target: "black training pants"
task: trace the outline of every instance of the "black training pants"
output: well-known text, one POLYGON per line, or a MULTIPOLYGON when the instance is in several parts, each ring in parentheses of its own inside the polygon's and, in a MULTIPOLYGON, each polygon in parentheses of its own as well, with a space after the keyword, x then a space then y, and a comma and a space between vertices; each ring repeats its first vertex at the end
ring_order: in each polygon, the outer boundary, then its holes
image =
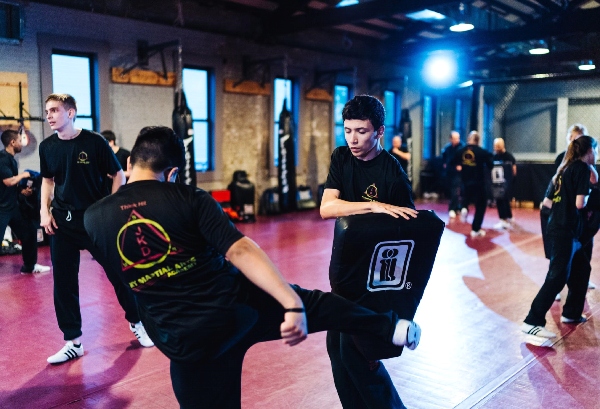
MULTIPOLYGON (((280 326, 284 318, 283 308, 270 296, 248 282, 243 290, 244 300, 239 306, 240 323, 253 322, 243 331, 239 332, 234 343, 228 346, 208 362, 195 363, 171 361, 171 380, 176 397, 182 409, 200 409, 213 408, 226 409, 241 408, 241 381, 242 365, 245 353, 253 345, 259 342, 280 339, 280 326)), ((309 333, 327 330, 335 330, 352 334, 371 334, 391 343, 394 330, 398 319, 396 314, 391 311, 381 315, 336 295, 315 290, 311 291, 296 286, 292 286, 300 296, 305 306, 309 333)))
POLYGON ((555 296, 567 285, 569 290, 563 312, 563 316, 574 319, 580 317, 583 310, 591 268, 585 266, 589 263, 587 251, 580 251, 582 245, 569 234, 562 235, 549 235, 550 251, 550 265, 545 281, 533 301, 529 313, 523 322, 536 326, 545 326, 546 322, 545 316, 555 300, 555 296))
POLYGON ((83 221, 83 212, 69 212, 52 209, 53 216, 58 226, 51 238, 51 257, 53 266, 54 286, 54 302, 57 320, 65 340, 71 340, 82 336, 82 323, 79 299, 79 281, 78 277, 80 262, 80 250, 88 250, 94 258, 104 269, 109 280, 113 286, 119 302, 125 313, 126 320, 132 323, 136 323, 140 321, 135 298, 133 292, 121 282, 117 274, 111 270, 101 254, 93 245, 84 228, 83 221))
POLYGON ((36 229, 32 221, 27 219, 22 215, 18 206, 16 206, 11 210, 0 212, 0 235, 3 236, 7 226, 10 226, 15 235, 21 240, 23 264, 21 271, 26 272, 31 272, 37 262, 37 238, 36 229))
POLYGON ((485 188, 484 184, 465 184, 464 189, 463 208, 468 208, 468 205, 472 203, 475 204, 475 212, 472 224, 472 230, 476 232, 480 230, 482 225, 487 205, 487 200, 485 188))

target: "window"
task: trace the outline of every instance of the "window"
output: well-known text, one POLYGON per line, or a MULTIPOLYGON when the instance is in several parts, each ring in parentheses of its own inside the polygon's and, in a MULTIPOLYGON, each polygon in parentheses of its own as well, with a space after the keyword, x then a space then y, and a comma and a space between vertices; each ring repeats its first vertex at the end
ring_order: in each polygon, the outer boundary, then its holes
POLYGON ((397 102, 396 93, 392 91, 384 91, 384 99, 383 103, 385 110, 386 114, 385 119, 385 131, 383 141, 383 147, 387 150, 391 149, 392 145, 392 140, 395 135, 399 132, 398 125, 398 112, 397 108, 398 106, 397 102))
POLYGON ((342 112, 345 105, 348 101, 350 97, 349 87, 344 85, 334 85, 334 137, 335 147, 343 146, 347 145, 346 144, 344 129, 344 125, 342 116, 342 112))
MULTIPOLYGON (((296 123, 295 119, 296 111, 294 105, 293 84, 290 79, 276 78, 274 82, 274 137, 273 148, 274 166, 277 167, 279 162, 279 141, 278 137, 279 133, 279 119, 285 99, 287 110, 291 112, 293 117, 293 123, 296 123)), ((298 153, 297 144, 297 137, 294 133, 294 138, 296 161, 297 162, 298 153)))
POLYGON ((214 144, 213 119, 212 109, 214 97, 211 72, 206 69, 188 68, 184 68, 182 77, 183 87, 188 107, 191 111, 194 135, 193 146, 194 144, 194 152, 195 170, 199 172, 204 172, 214 170, 213 149, 214 144))
POLYGON ((435 122, 433 106, 433 97, 425 95, 423 103, 423 159, 428 160, 432 158, 433 147, 434 139, 433 137, 435 129, 435 122))
POLYGON ((0 42, 6 42, 10 43, 13 42, 18 43, 18 40, 21 40, 23 36, 23 20, 20 6, 15 4, 0 3, 0 42))
POLYGON ((53 51, 52 56, 52 81, 53 93, 69 94, 75 98, 77 105, 76 127, 91 130, 97 130, 98 118, 97 119, 95 83, 97 83, 94 57, 90 55, 76 54, 71 54, 53 51))

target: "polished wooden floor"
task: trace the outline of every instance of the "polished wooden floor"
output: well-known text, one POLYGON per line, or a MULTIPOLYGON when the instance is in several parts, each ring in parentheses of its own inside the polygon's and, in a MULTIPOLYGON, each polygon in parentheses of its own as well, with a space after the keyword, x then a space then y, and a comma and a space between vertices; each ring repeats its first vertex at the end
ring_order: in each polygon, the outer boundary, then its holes
MULTIPOLYGON (((498 233, 491 228, 498 220, 496 209, 488 209, 483 226, 488 232, 485 238, 470 239, 470 225, 455 219, 447 224, 431 278, 416 317, 424 331, 419 348, 384 362, 407 408, 526 408, 600 408, 600 328, 595 325, 600 312, 600 290, 589 290, 585 311, 591 318, 587 323, 577 326, 560 324, 560 303, 555 303, 548 315, 548 328, 561 334, 553 345, 533 346, 518 329, 546 274, 548 265, 542 251, 538 210, 515 209, 516 228, 498 233)), ((63 346, 62 335, 56 325, 52 297, 52 274, 26 276, 19 274, 20 256, 0 256, 0 408, 129 408, 152 409, 178 407, 170 386, 168 360, 155 348, 141 348, 129 330, 109 284, 100 268, 87 253, 83 253, 80 280, 85 355, 78 360, 57 366, 47 365, 46 358, 63 346)), ((242 407, 249 409, 328 409, 341 408, 332 380, 323 334, 313 334, 302 344, 290 349, 277 341, 257 345, 249 351, 244 365, 242 407)), ((256 224, 243 224, 238 227, 260 244, 290 281, 308 288, 328 289, 328 268, 333 232, 333 220, 322 221, 315 210, 261 219, 256 224)), ((434 210, 447 222, 446 204, 420 203, 418 208, 434 210)), ((594 251, 592 281, 600 283, 600 248, 594 251)), ((50 264, 48 247, 40 247, 39 263, 50 264)))

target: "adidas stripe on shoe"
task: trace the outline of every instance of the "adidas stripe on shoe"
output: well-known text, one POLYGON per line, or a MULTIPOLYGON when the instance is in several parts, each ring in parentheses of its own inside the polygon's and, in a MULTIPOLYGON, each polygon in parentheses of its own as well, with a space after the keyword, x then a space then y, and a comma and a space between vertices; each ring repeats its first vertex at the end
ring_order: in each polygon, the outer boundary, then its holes
POLYGON ((130 323, 129 327, 139 341, 143 347, 151 347, 155 345, 148 335, 142 323, 139 322, 135 324, 130 323))
POLYGON ((54 364, 63 363, 76 358, 83 356, 84 352, 83 346, 80 344, 78 348, 74 345, 72 341, 68 341, 62 349, 55 354, 47 358, 47 363, 54 364))
POLYGON ((545 338, 552 338, 556 337, 556 334, 550 331, 548 331, 545 327, 541 326, 535 326, 525 323, 524 322, 521 326, 521 331, 527 334, 545 338))

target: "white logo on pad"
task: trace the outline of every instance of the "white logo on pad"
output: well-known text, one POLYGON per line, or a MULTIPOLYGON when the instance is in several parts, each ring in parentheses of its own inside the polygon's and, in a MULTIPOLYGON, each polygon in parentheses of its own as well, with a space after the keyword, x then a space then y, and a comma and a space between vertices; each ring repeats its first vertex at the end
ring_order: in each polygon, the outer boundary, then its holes
POLYGON ((410 240, 396 241, 382 242, 377 244, 373 253, 369 267, 369 272, 367 285, 367 289, 372 292, 376 291, 395 290, 400 290, 406 288, 406 277, 412 252, 414 245, 414 241, 410 240))

